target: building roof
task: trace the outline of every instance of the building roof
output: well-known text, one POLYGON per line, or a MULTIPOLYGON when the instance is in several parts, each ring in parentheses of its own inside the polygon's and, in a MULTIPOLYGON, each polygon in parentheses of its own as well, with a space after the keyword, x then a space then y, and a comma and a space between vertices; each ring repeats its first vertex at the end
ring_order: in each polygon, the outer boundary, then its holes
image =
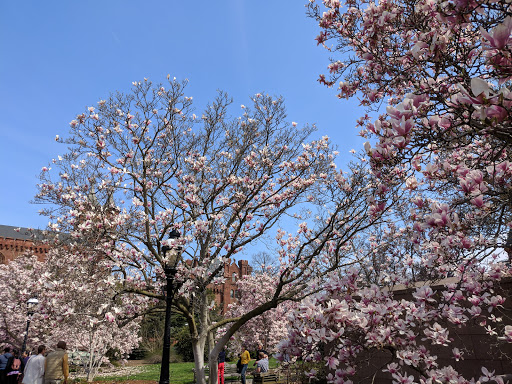
POLYGON ((41 240, 44 238, 43 231, 36 229, 27 228, 21 227, 17 227, 5 225, 0 225, 0 238, 7 238, 25 240, 34 240, 34 238, 41 240))

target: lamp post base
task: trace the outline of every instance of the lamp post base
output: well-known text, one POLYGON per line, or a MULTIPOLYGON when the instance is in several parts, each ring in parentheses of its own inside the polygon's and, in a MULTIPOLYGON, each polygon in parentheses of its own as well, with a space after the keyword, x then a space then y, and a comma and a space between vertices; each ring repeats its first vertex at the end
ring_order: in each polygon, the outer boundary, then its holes
POLYGON ((166 290, 166 308, 165 317, 164 340, 162 353, 162 357, 160 377, 159 384, 169 384, 169 376, 170 372, 169 368, 170 358, 170 349, 171 313, 172 301, 174 292, 173 291, 173 282, 176 272, 176 268, 164 268, 166 276, 166 281, 167 285, 166 290))

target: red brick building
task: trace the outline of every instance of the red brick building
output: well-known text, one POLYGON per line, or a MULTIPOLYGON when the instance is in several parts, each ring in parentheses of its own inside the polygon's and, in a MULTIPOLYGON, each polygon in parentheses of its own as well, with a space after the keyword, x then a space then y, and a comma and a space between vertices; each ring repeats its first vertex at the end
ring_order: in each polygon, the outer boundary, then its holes
POLYGON ((49 249, 49 246, 38 241, 38 237, 40 237, 40 231, 36 230, 30 230, 27 228, 19 228, 11 226, 0 225, 0 264, 6 264, 28 250, 33 251, 40 261, 43 261, 49 249))
MULTIPOLYGON (((43 261, 49 249, 48 245, 38 241, 41 236, 41 232, 37 230, 31 230, 27 228, 19 228, 12 226, 0 225, 0 264, 6 264, 28 250, 33 251, 40 261, 43 261)), ((225 313, 229 304, 233 303, 237 298, 236 285, 236 281, 244 275, 251 275, 252 269, 247 260, 241 260, 234 262, 229 261, 224 264, 224 274, 225 282, 220 285, 212 285, 209 287, 215 295, 215 300, 222 313, 225 313)))
POLYGON ((236 289, 236 281, 244 275, 250 275, 252 272, 252 267, 249 265, 247 260, 239 260, 238 263, 229 261, 224 264, 224 274, 225 282, 220 285, 212 285, 209 287, 215 295, 215 299, 217 306, 221 309, 221 313, 225 313, 229 304, 235 302, 238 296, 236 289))

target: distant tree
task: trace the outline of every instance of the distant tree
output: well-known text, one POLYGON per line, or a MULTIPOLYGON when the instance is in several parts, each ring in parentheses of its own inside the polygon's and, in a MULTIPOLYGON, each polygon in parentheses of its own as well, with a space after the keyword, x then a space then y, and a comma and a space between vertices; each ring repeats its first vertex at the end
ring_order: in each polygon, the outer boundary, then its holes
POLYGON ((174 336, 175 343, 174 347, 176 351, 181 357, 184 361, 189 362, 194 361, 194 357, 192 343, 187 325, 178 329, 177 330, 174 336))
POLYGON ((0 339, 3 343, 13 345, 20 350, 24 339, 27 314, 26 301, 32 297, 38 297, 39 304, 31 320, 27 342, 29 347, 45 344, 51 347, 61 340, 66 340, 69 350, 88 351, 87 368, 87 380, 92 381, 100 365, 108 360, 106 355, 118 359, 126 357, 139 342, 138 332, 139 324, 136 314, 145 310, 147 299, 131 295, 118 296, 120 283, 110 272, 109 261, 98 259, 91 253, 84 257, 84 252, 75 252, 69 247, 60 249, 50 249, 44 262, 39 262, 35 256, 28 255, 19 257, 8 264, 0 266, 0 289, 2 290, 0 316, 0 339))
POLYGON ((277 259, 273 257, 269 253, 264 251, 260 251, 252 255, 251 259, 251 263, 254 272, 258 273, 276 269, 278 265, 277 259))

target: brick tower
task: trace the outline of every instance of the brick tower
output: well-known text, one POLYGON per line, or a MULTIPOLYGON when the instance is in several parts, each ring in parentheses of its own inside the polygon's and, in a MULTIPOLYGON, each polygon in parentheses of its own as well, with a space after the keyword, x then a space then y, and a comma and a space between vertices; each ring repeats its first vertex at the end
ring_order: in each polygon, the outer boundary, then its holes
POLYGON ((215 300, 217 307, 221 308, 221 313, 226 313, 228 305, 236 301, 238 297, 238 294, 236 288, 236 281, 244 275, 249 275, 252 273, 252 269, 247 260, 239 260, 238 264, 229 260, 224 265, 224 273, 225 283, 218 285, 210 285, 209 287, 215 295, 215 300))

